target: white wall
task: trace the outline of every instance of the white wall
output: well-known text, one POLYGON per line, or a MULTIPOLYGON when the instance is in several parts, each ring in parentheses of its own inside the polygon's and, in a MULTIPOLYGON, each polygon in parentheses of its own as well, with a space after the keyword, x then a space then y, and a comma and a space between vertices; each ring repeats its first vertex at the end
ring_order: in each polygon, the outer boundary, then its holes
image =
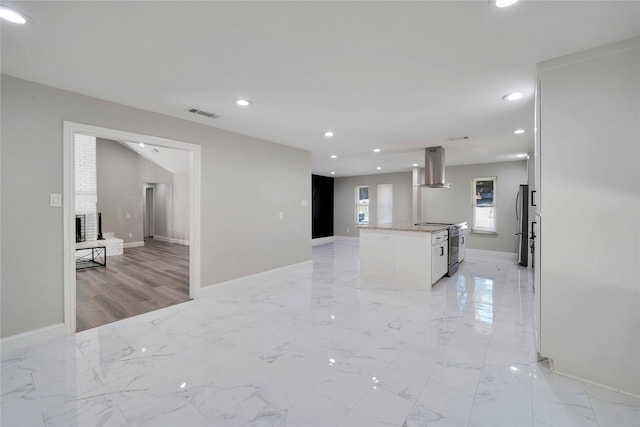
POLYGON ((359 233, 355 225, 355 186, 369 185, 369 196, 370 224, 376 224, 378 220, 376 211, 377 201, 376 189, 378 184, 393 184, 393 223, 411 223, 412 197, 412 177, 411 172, 382 174, 336 178, 334 182, 334 236, 350 236, 357 237, 359 233))
MULTIPOLYGON (((139 155, 123 145, 115 141, 98 138, 96 146, 98 193, 97 210, 102 213, 103 232, 114 232, 116 237, 123 239, 125 243, 143 242, 144 183, 171 183, 173 179, 173 174, 139 155)), ((166 218, 156 218, 155 226, 166 230, 166 218)), ((154 188, 154 197, 158 193, 154 188)), ((166 209, 159 206, 159 210, 166 209)))
POLYGON ((539 162, 540 263, 535 272, 540 275, 541 353, 553 360, 557 371, 639 395, 640 386, 640 100, 640 38, 539 64, 539 75, 541 88, 540 143, 535 152, 539 162))
POLYGON ((518 231, 518 223, 515 216, 515 202, 520 184, 527 184, 528 178, 527 163, 525 159, 517 161, 470 165, 446 166, 445 173, 447 183, 451 183, 451 188, 447 189, 433 188, 420 188, 421 210, 420 221, 451 222, 468 221, 471 230, 472 212, 472 178, 497 176, 496 205, 497 235, 476 234, 470 232, 467 236, 467 248, 516 253, 518 240, 515 235, 518 231))
POLYGON ((173 194, 173 237, 182 241, 189 241, 189 172, 187 172, 174 174, 173 185, 172 184, 173 194))
POLYGON ((173 238, 173 193, 171 184, 164 184, 158 183, 153 185, 154 189, 154 236, 173 238))
POLYGON ((62 208, 49 208, 49 193, 62 193, 63 167, 63 120, 200 144, 202 165, 201 212, 202 285, 206 286, 251 274, 309 260, 311 256, 311 213, 309 207, 302 207, 301 200, 311 201, 311 161, 310 152, 178 119, 2 75, 1 120, 1 257, 1 336, 5 337, 63 323, 63 221, 62 208), (38 268, 33 268, 33 248, 38 250, 38 268), (278 212, 284 212, 284 219, 278 219, 278 212))

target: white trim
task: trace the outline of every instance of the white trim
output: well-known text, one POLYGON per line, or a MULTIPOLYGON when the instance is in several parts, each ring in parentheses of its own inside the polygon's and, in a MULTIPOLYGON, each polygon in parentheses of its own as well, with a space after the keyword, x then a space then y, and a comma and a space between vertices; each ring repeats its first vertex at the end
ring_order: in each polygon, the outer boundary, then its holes
POLYGON ((637 394, 603 384, 580 377, 569 374, 555 369, 554 365, 554 361, 552 359, 548 359, 549 361, 549 366, 551 371, 556 374, 564 377, 569 378, 600 387, 605 389, 636 398, 640 398, 640 394, 637 394))
POLYGON ((180 239, 163 236, 155 235, 154 234, 153 239, 165 242, 179 244, 189 246, 189 241, 187 240, 180 239))
POLYGON ((334 242, 335 238, 334 236, 327 236, 329 237, 317 238, 313 238, 312 241, 312 246, 315 246, 328 243, 334 242))
POLYGON ((63 290, 64 310, 63 314, 65 331, 68 335, 75 333, 76 329, 76 286, 75 251, 75 220, 75 130, 71 123, 63 122, 63 264, 63 290))
POLYGON ((57 338, 62 337, 66 335, 66 328, 64 323, 57 324, 7 337, 0 339, 0 345, 3 353, 12 351, 51 340, 57 338))
POLYGON ((360 239, 356 236, 334 236, 334 239, 337 241, 349 241, 354 242, 360 239))
POLYGON ((134 242, 129 242, 123 243, 123 248, 128 248, 145 246, 145 245, 144 241, 138 241, 134 242))
POLYGON ((591 59, 611 54, 628 49, 636 49, 640 44, 640 36, 636 36, 631 38, 586 50, 541 62, 537 64, 537 72, 545 71, 564 66, 574 63, 581 62, 591 59))
MULTIPOLYGON (((114 140, 122 140, 188 151, 190 158, 190 215, 189 296, 193 299, 198 298, 201 282, 201 255, 200 236, 201 226, 200 217, 201 195, 201 145, 185 142, 79 123, 63 121, 63 239, 64 261, 64 326, 67 334, 76 333, 76 285, 75 262, 75 197, 75 134, 81 134, 114 140)), ((124 243, 124 247, 141 246, 143 242, 124 243)))
POLYGON ((306 267, 312 267, 314 261, 310 260, 281 267, 265 271, 258 273, 248 275, 226 281, 217 283, 200 288, 201 296, 205 296, 208 292, 217 287, 223 285, 229 285, 240 282, 244 281, 245 279, 256 278, 277 272, 285 272, 288 270, 294 270, 306 267))
POLYGON ((469 256, 479 256, 486 255, 499 257, 511 259, 515 259, 518 253, 505 252, 499 251, 485 250, 475 249, 471 249, 467 247, 465 250, 465 260, 469 256))
POLYGON ((473 229, 473 228, 470 230, 470 234, 472 234, 480 236, 490 236, 488 237, 494 236, 494 237, 498 236, 498 232, 496 231, 488 231, 481 229, 473 229))
POLYGON ((198 144, 190 152, 190 168, 189 175, 190 179, 189 194, 189 200, 190 206, 189 213, 190 217, 189 244, 190 248, 189 255, 190 259, 189 272, 190 283, 189 292, 190 298, 195 299, 199 297, 201 286, 201 182, 201 150, 198 144))
POLYGON ((497 236, 498 221, 497 214, 497 184, 498 176, 485 176, 483 177, 472 177, 471 203, 472 207, 471 232, 472 234, 497 236), (480 181, 493 181, 493 204, 490 206, 476 206, 476 197, 477 183, 480 181), (493 229, 489 229, 476 227, 476 208, 490 207, 493 208, 493 229))

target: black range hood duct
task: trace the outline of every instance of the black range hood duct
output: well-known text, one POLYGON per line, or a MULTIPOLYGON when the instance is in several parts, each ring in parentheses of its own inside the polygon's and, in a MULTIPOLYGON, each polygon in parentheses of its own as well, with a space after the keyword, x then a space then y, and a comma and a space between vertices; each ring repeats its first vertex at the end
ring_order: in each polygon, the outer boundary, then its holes
POLYGON ((445 152, 444 147, 440 146, 435 147, 429 147, 425 148, 425 181, 424 185, 419 185, 422 187, 437 188, 450 188, 450 184, 445 183, 445 152))

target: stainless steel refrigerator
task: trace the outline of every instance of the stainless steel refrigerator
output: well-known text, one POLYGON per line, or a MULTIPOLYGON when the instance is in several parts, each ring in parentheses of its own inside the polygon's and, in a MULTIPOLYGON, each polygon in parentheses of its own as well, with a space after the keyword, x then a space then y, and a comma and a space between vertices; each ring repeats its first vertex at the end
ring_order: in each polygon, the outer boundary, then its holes
POLYGON ((518 231, 515 236, 518 236, 518 250, 517 255, 518 263, 523 266, 528 266, 528 255, 529 243, 528 228, 529 220, 528 222, 529 201, 528 197, 529 193, 528 189, 528 185, 520 185, 517 197, 516 198, 516 204, 515 208, 516 212, 516 217, 518 225, 518 231))

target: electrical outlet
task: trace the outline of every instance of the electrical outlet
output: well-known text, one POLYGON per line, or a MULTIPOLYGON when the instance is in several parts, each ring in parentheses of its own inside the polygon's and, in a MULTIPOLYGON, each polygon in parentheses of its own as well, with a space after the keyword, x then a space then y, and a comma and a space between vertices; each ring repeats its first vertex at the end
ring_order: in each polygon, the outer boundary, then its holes
POLYGON ((50 194, 50 207, 61 207, 62 205, 62 194, 50 194))
POLYGON ((350 229, 348 228, 346 228, 346 232, 349 233, 350 231, 350 229))
POLYGON ((303 199, 302 201, 301 199, 301 207, 307 207, 308 205, 308 201, 303 199))
POLYGON ((132 233, 129 233, 128 236, 130 238, 132 238, 132 233))

